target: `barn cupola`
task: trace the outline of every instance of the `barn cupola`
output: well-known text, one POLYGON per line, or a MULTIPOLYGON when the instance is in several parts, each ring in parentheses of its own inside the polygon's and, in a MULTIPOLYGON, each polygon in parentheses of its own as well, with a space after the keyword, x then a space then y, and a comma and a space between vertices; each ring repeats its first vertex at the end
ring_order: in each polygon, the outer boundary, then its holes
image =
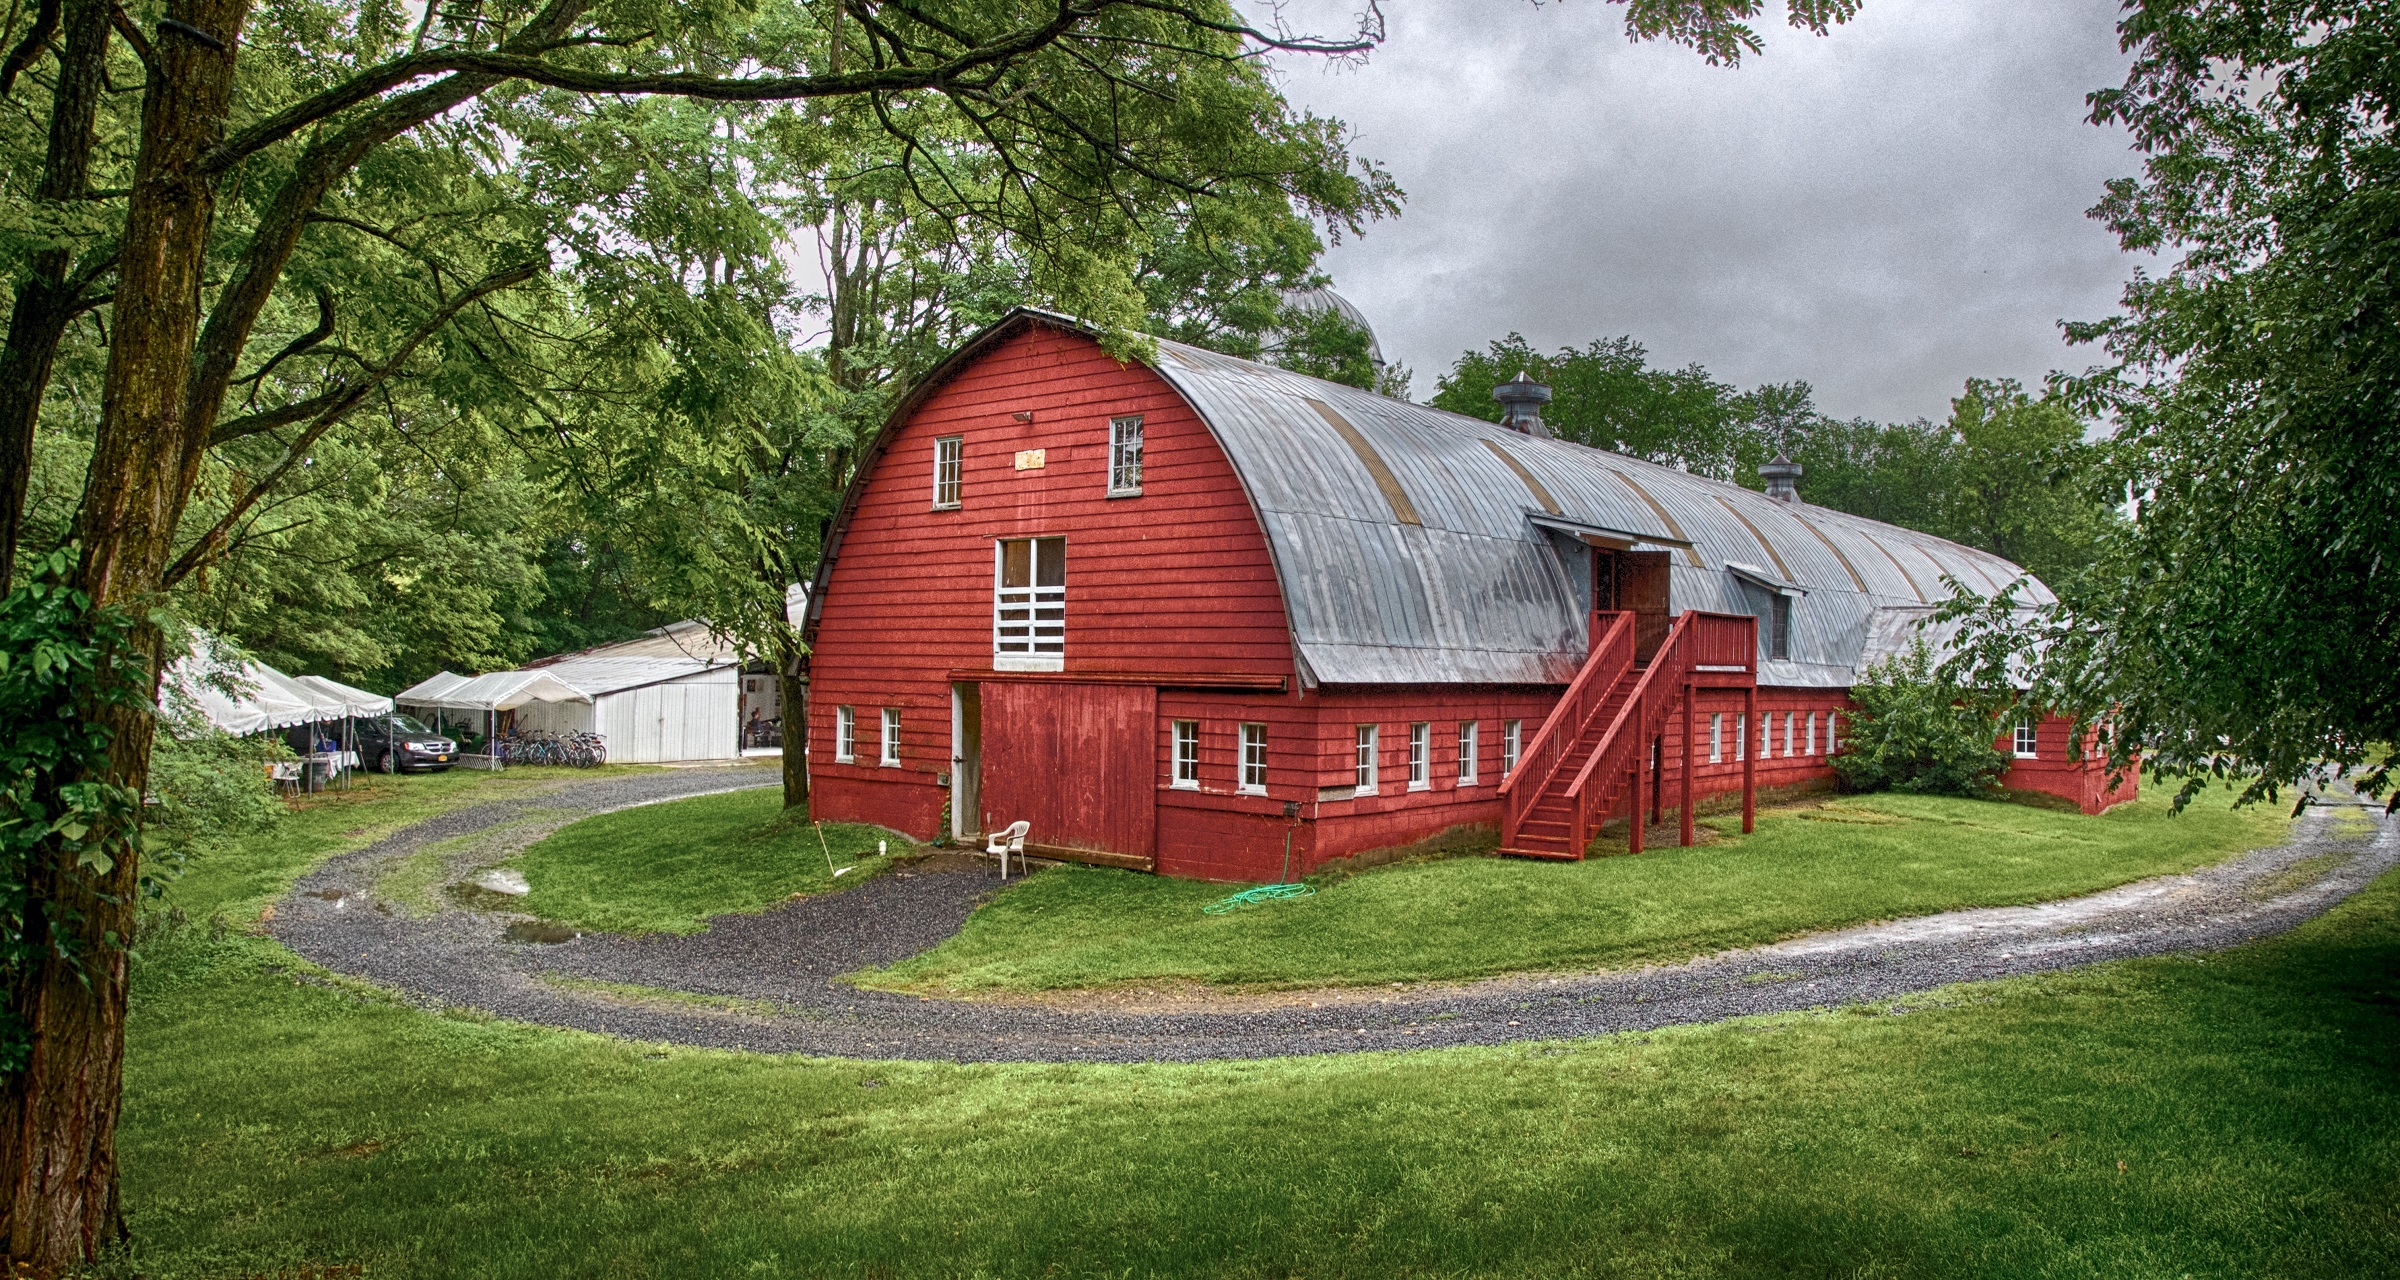
POLYGON ((1516 378, 1495 387, 1491 396, 1504 406, 1503 426, 1539 438, 1552 438, 1552 434, 1541 418, 1540 406, 1552 400, 1553 392, 1549 386, 1532 381, 1527 371, 1520 371, 1516 378))
POLYGON ((1771 461, 1760 466, 1757 471, 1764 481, 1766 495, 1776 500, 1795 504, 1799 502, 1798 482, 1803 474, 1803 466, 1792 461, 1781 451, 1771 461))

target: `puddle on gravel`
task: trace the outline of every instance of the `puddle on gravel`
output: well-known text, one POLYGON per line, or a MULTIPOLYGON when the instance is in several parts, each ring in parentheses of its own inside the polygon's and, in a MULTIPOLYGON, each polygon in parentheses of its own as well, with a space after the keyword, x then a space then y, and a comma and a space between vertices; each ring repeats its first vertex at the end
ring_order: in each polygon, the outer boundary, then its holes
POLYGON ((580 936, 580 932, 570 926, 550 921, 522 921, 506 926, 503 932, 504 939, 514 942, 545 944, 556 944, 571 941, 580 936))

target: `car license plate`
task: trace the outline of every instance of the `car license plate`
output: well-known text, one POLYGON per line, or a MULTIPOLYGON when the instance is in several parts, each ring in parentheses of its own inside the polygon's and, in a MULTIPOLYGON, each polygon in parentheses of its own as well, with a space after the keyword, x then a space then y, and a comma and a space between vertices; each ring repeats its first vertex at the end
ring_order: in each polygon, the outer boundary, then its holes
POLYGON ((437 762, 447 762, 450 757, 446 754, 437 754, 436 758, 437 762))

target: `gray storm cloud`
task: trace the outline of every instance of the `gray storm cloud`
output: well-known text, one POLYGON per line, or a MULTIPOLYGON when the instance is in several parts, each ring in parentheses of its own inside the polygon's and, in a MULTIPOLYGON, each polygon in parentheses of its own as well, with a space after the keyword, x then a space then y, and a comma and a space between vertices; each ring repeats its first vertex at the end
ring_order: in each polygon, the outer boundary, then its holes
POLYGON ((2085 124, 2085 93, 2121 81, 2115 5, 2101 0, 1868 0, 1860 19, 1822 39, 1762 24, 1768 50, 1735 70, 1708 67, 1685 49, 1627 44, 1619 5, 1584 2, 1536 6, 1519 0, 1396 0, 1388 42, 1361 68, 1287 62, 1283 86, 1296 103, 1354 124, 1359 150, 1387 165, 1410 195, 1404 215, 1330 251, 1325 268, 1375 324, 1386 351, 1413 367, 1420 399, 1461 350, 1516 329, 1544 348, 1630 332, 1664 365, 1698 361, 1738 385, 1807 378, 1826 412, 1894 419, 1942 415, 1967 376, 2013 376, 2035 384, 2052 368, 2082 369, 2098 355, 2063 343, 2056 322, 2107 315, 2136 262, 2085 214, 2107 179, 2139 168, 2123 134, 2085 124))

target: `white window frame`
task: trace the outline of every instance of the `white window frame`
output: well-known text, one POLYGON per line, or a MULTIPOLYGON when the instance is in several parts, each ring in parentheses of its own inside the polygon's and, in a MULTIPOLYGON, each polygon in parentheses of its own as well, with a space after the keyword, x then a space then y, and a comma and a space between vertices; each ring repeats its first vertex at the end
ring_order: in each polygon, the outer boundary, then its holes
POLYGON ((1819 712, 1811 711, 1807 716, 1806 729, 1805 754, 1813 759, 1817 754, 1819 712))
POLYGON ((1110 419, 1109 471, 1107 497, 1139 496, 1142 491, 1143 457, 1143 419, 1141 415, 1127 415, 1110 419))
POLYGON ((1356 727, 1356 765, 1354 794, 1361 797, 1377 795, 1379 788, 1379 725, 1363 724, 1356 727))
POLYGON ((1838 753, 1837 727, 1839 712, 1828 712, 1826 720, 1825 745, 1825 755, 1830 756, 1838 753))
POLYGON ((1240 770, 1237 790, 1244 794, 1263 795, 1267 793, 1267 725, 1262 722, 1245 722, 1240 725, 1240 770))
POLYGON ((1479 721, 1467 720, 1459 723, 1458 742, 1458 769, 1456 787, 1469 787, 1478 785, 1479 771, 1479 721))
POLYGON ((2016 724, 2013 729, 2012 744, 2014 759, 2038 759, 2038 722, 2027 720, 2016 724))
POLYGON ((1794 751, 1798 712, 1788 711, 1784 715, 1783 758, 1793 757, 1794 751))
POLYGON ((1709 717, 1709 749, 1708 762, 1712 764, 1722 763, 1723 758, 1723 743, 1724 713, 1711 713, 1709 717))
POLYGON ((1735 713, 1735 748, 1734 761, 1739 762, 1745 760, 1748 748, 1747 727, 1747 713, 1735 713))
POLYGON ((940 436, 934 439, 933 506, 935 510, 956 510, 963 504, 963 436, 940 436))
POLYGON ((856 763, 856 736, 855 707, 840 704, 835 710, 834 760, 839 763, 856 763))
POLYGON ((1523 739, 1521 719, 1510 719, 1503 722, 1503 780, 1514 772, 1521 758, 1523 739))
POLYGON ((901 709, 888 707, 882 709, 879 743, 879 766, 884 767, 898 767, 901 763, 900 755, 901 709))
POLYGON ((1052 586, 1039 585, 1042 542, 1060 542, 1063 562, 1066 538, 1060 537, 999 538, 994 541, 993 596, 993 660, 996 671, 1063 671, 1067 589, 1064 581, 1052 586), (1019 542, 1028 543, 1029 585, 1017 589, 1005 586, 1006 546, 1019 542))
POLYGON ((1171 756, 1171 786, 1177 789, 1200 790, 1199 765, 1199 722, 1195 720, 1173 720, 1171 724, 1172 747, 1171 756))
POLYGON ((1408 747, 1409 791, 1430 790, 1430 722, 1415 722, 1410 725, 1408 747))

